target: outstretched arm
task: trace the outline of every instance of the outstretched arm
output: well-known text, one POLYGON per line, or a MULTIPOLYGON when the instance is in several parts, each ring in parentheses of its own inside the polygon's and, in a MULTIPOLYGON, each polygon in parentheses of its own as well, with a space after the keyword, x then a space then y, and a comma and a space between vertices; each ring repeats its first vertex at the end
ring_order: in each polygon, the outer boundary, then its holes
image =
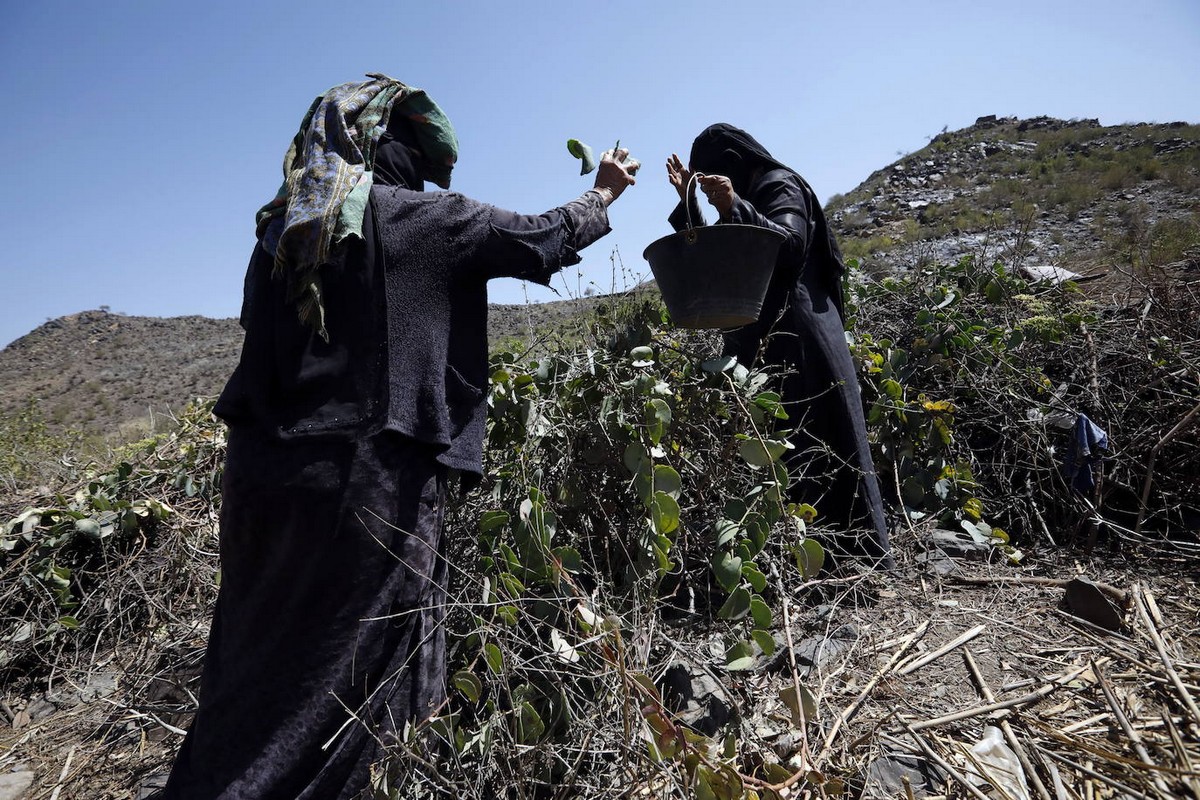
POLYGON ((576 199, 540 215, 525 215, 494 208, 491 222, 492 236, 480 255, 487 277, 516 277, 547 285, 554 273, 581 260, 577 253, 610 232, 607 207, 617 200, 627 187, 633 185, 638 164, 623 150, 603 154, 593 188, 576 199))

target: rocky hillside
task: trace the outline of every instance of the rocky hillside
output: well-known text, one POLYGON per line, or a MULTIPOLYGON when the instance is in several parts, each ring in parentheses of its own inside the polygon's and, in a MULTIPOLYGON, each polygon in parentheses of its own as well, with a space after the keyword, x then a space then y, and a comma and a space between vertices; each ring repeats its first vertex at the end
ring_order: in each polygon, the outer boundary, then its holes
MULTIPOLYGON (((191 399, 217 394, 238 361, 243 333, 236 319, 214 319, 196 316, 168 318, 136 317, 92 309, 48 322, 0 351, 0 415, 12 415, 36 401, 41 416, 52 429, 76 429, 89 435, 126 440, 163 426, 191 399)), ((489 317, 489 337, 494 346, 518 338, 523 339, 579 313, 591 300, 570 300, 528 305, 492 305, 489 317)))
POLYGON ((966 129, 935 135, 927 146, 870 175, 854 192, 830 199, 829 209, 846 253, 874 273, 929 263, 952 263, 967 255, 990 262, 999 260, 1012 267, 1053 265, 1089 275, 1118 269, 1141 270, 1200 257, 1200 126, 1183 123, 1100 126, 1096 120, 1019 119, 985 116, 966 129))
MULTIPOLYGON (((1100 126, 1096 120, 1017 119, 987 116, 967 128, 934 136, 927 147, 877 171, 848 195, 831 198, 828 208, 845 252, 872 275, 971 256, 987 262, 1000 260, 1013 268, 1052 265, 1087 275, 1133 279, 1163 265, 1174 265, 1174 274, 1195 275, 1200 256, 1200 126, 1183 123, 1100 126)), ((48 424, 127 438, 149 428, 193 397, 216 394, 237 360, 241 332, 235 321, 188 317, 166 319, 124 316, 88 310, 47 323, 0 351, 0 414, 11 414, 35 399, 48 424)), ((594 299, 531 305, 492 306, 490 329, 493 344, 550 328, 594 299)))

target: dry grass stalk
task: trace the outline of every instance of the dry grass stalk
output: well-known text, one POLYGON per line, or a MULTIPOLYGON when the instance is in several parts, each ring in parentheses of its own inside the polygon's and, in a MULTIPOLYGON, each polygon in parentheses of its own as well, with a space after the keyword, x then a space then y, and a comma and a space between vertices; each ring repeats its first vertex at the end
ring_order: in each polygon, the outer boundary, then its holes
POLYGON ((816 760, 816 764, 822 764, 831 752, 835 740, 842 727, 857 713, 865 700, 869 697, 881 680, 889 674, 894 666, 915 643, 923 636, 930 626, 931 622, 927 620, 911 633, 893 654, 885 666, 876 673, 855 699, 850 706, 842 711, 832 725, 826 735, 822 750, 816 760))
MULTIPOLYGON (((1041 800, 1051 800, 1049 792, 1038 774, 1025 749, 1013 730, 1011 724, 1005 719, 1000 719, 998 724, 1006 740, 1017 756, 1027 776, 1041 800)), ((983 676, 969 648, 963 648, 963 658, 985 700, 995 703, 995 697, 983 676)))
POLYGON ((1155 647, 1167 675, 1176 689, 1182 702, 1191 715, 1192 724, 1200 724, 1200 710, 1182 680, 1179 676, 1167 651, 1165 643, 1154 624, 1143 597, 1140 585, 1134 585, 1135 606, 1139 617, 1145 626, 1145 630, 1155 647))
POLYGON ((930 663, 981 634, 986 629, 986 625, 980 624, 965 632, 941 647, 912 661, 896 670, 897 675, 904 676, 930 663))
POLYGON ((1003 710, 1027 706, 1037 702, 1083 673, 1088 668, 1080 667, 1070 672, 1052 679, 1036 690, 1020 697, 993 703, 971 709, 963 710, 911 725, 913 730, 919 731, 1003 710))
MULTIPOLYGON (((1116 719, 1142 761, 1155 770, 1160 769, 1146 749, 1137 731, 1131 724, 1124 712, 1111 687, 1097 664, 1093 661, 1090 667, 1116 719)), ((1156 787, 1164 794, 1169 794, 1169 790, 1162 778, 1155 772, 1152 777, 1156 787)))
POLYGON ((977 788, 974 783, 943 758, 929 745, 927 741, 908 725, 902 722, 903 726, 924 754, 928 758, 936 764, 963 787, 970 795, 978 800, 990 800, 990 798, 977 788))

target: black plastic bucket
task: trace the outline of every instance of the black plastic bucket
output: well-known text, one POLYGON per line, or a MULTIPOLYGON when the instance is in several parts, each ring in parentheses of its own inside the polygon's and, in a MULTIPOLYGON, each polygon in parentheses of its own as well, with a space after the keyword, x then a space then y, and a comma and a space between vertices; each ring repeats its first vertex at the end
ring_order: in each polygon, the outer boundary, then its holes
POLYGON ((733 328, 747 324, 758 319, 780 247, 785 238, 781 233, 762 227, 732 224, 722 224, 685 229, 652 242, 644 251, 674 324, 683 328, 733 328))

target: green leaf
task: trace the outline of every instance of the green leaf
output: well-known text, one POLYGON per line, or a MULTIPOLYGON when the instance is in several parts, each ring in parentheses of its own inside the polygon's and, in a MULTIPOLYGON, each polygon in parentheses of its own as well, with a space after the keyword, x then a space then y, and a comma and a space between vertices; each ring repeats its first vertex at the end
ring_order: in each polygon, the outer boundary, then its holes
POLYGON ((751 609, 751 593, 745 587, 738 586, 730 595, 726 601, 718 611, 718 618, 732 620, 742 619, 751 609))
POLYGON ((817 575, 824 564, 825 556, 823 549, 817 541, 807 538, 793 549, 797 566, 804 578, 809 579, 817 575))
POLYGON ((987 300, 991 303, 998 303, 1004 299, 1004 291, 1002 286, 997 280, 993 279, 988 282, 984 289, 984 293, 987 300))
POLYGON ((623 455, 623 463, 632 475, 637 475, 648 469, 651 462, 649 455, 645 447, 640 442, 634 442, 627 446, 623 455))
POLYGON ((545 732, 545 726, 540 716, 530 702, 526 701, 520 705, 517 721, 517 740, 523 744, 535 744, 545 732))
POLYGON ((567 140, 567 148, 569 153, 574 157, 581 160, 581 169, 580 174, 585 175, 596 169, 596 163, 591 147, 583 143, 577 139, 572 138, 567 140))
POLYGON ((675 469, 667 465, 659 465, 654 466, 653 477, 653 492, 662 492, 677 500, 681 494, 682 482, 680 475, 675 469))
POLYGON ((792 445, 784 440, 751 438, 746 438, 739 444, 739 453, 744 460, 752 466, 759 467, 765 467, 781 457, 792 445))
POLYGON ((511 573, 505 572, 500 575, 500 581, 504 588, 510 598, 515 598, 519 597, 525 593, 525 587, 522 582, 511 573))
POLYGON ((772 620, 772 613, 770 608, 764 600, 758 595, 752 595, 750 602, 750 613, 756 627, 760 629, 767 629, 771 626, 772 620))
POLYGON ((486 533, 501 527, 508 523, 510 519, 510 515, 506 512, 493 510, 494 511, 486 511, 481 514, 479 524, 481 533, 486 533))
POLYGON ((740 527, 738 523, 729 519, 721 518, 714 525, 714 530, 716 537, 716 544, 719 549, 723 547, 737 537, 740 532, 740 527))
POLYGON ((935 309, 942 309, 952 304, 958 297, 957 293, 943 289, 944 295, 943 299, 935 306, 935 309))
POLYGON ((73 630, 78 629, 80 625, 79 621, 73 616, 62 616, 58 618, 57 622, 64 627, 73 630))
POLYGON ((765 518, 759 514, 748 515, 743 524, 743 531, 747 539, 749 552, 751 556, 758 554, 765 546, 770 531, 770 527, 765 518))
POLYGON ((751 631, 751 637, 765 656, 770 657, 775 653, 777 646, 774 638, 767 630, 759 629, 755 629, 751 631))
POLYGON ((731 591, 739 585, 741 578, 742 559, 729 552, 721 552, 714 555, 711 564, 714 574, 721 587, 727 591, 731 591))
POLYGON ((652 521, 656 532, 663 535, 670 534, 678 528, 680 521, 680 508, 677 501, 669 495, 661 491, 656 491, 652 500, 650 509, 652 521))
POLYGON ((102 537, 101 525, 95 520, 91 518, 83 518, 75 521, 74 526, 76 531, 94 540, 100 540, 102 537))
POLYGON ((654 364, 654 353, 652 348, 647 346, 639 346, 631 349, 629 354, 632 361, 633 366, 638 367, 649 366, 654 364))
POLYGON ((490 670, 497 675, 501 675, 503 668, 503 655, 499 647, 496 644, 488 642, 483 647, 483 656, 490 670))
POLYGON ((762 392, 754 398, 755 407, 759 408, 766 412, 777 419, 788 419, 788 416, 781 401, 780 395, 775 392, 762 392))
POLYGON ((576 574, 583 570, 582 557, 576 548, 565 546, 556 547, 551 553, 559 560, 562 570, 569 573, 576 574))
POLYGON ((741 572, 743 576, 757 592, 761 592, 765 590, 767 583, 767 578, 753 562, 743 563, 741 572))
POLYGON ((816 702, 811 693, 806 687, 800 686, 798 695, 794 686, 789 686, 780 691, 780 698, 791 712, 793 725, 800 727, 803 721, 813 721, 817 713, 816 702))
POLYGON ((909 506, 916 507, 920 507, 924 502, 926 494, 926 490, 923 482, 916 475, 910 475, 905 481, 901 488, 901 493, 904 503, 909 506))
POLYGON ((645 410, 645 421, 647 432, 653 444, 657 444, 661 441, 672 418, 671 407, 663 400, 656 397, 647 402, 645 410))
POLYGON ((726 662, 725 666, 727 670, 735 671, 748 669, 753 665, 755 658, 749 642, 742 641, 737 643, 728 649, 725 654, 726 662))
POLYGON ((468 700, 473 704, 478 703, 482 695, 482 683, 478 677, 468 670, 461 670, 453 675, 452 682, 456 689, 468 700))

